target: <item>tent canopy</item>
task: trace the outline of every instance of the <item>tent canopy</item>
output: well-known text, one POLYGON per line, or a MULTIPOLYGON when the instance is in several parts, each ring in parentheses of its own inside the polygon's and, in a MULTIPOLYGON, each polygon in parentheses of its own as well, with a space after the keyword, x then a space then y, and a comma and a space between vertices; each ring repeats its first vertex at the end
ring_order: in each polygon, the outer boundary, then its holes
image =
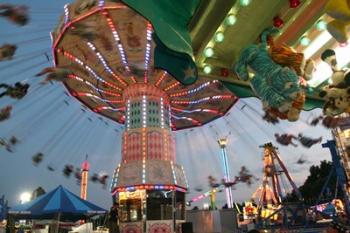
POLYGON ((57 188, 46 194, 41 196, 34 200, 24 204, 18 205, 10 209, 9 214, 15 218, 36 219, 50 219, 73 220, 77 220, 86 217, 92 216, 98 214, 103 214, 107 212, 106 210, 91 203, 82 199, 76 195, 64 188, 60 184, 57 188))

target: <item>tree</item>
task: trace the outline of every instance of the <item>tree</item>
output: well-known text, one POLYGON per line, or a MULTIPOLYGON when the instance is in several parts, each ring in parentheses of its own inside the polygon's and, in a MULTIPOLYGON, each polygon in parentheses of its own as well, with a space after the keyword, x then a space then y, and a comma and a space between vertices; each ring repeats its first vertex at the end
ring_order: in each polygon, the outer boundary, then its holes
POLYGON ((321 192, 323 187, 326 182, 328 176, 332 169, 332 162, 324 160, 325 161, 321 161, 320 165, 313 165, 309 168, 310 173, 303 185, 299 187, 299 189, 306 203, 314 205, 319 197, 321 195, 321 200, 330 200, 334 198, 337 193, 337 197, 342 195, 340 188, 337 192, 336 181, 336 174, 334 170, 327 187, 324 193, 322 195, 321 192))

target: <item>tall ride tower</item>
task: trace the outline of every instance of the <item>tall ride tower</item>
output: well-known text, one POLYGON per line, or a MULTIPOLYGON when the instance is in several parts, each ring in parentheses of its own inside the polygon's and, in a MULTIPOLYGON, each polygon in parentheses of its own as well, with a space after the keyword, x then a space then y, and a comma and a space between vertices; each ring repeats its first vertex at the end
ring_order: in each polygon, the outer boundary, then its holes
MULTIPOLYGON (((222 162, 224 174, 224 177, 225 183, 229 183, 231 181, 227 155, 226 147, 227 143, 227 138, 222 138, 217 141, 221 149, 222 162)), ((233 201, 232 188, 230 187, 226 187, 225 189, 226 195, 226 199, 228 208, 232 208, 233 206, 233 201)))
POLYGON ((271 205, 277 206, 281 204, 283 198, 286 197, 288 191, 293 191, 301 201, 302 197, 297 187, 287 169, 280 157, 278 153, 277 148, 272 145, 272 143, 267 143, 260 147, 264 148, 263 157, 263 177, 262 184, 256 191, 253 195, 251 199, 257 200, 258 210, 259 212, 266 206, 270 204, 271 205), (287 190, 287 187, 281 185, 285 182, 283 182, 286 178, 292 190, 287 190))
POLYGON ((329 141, 321 146, 329 148, 331 153, 333 165, 335 169, 337 176, 337 182, 342 190, 344 195, 343 199, 345 203, 347 215, 350 216, 350 114, 342 114, 338 119, 338 127, 332 130, 334 140, 329 141))
POLYGON ((339 118, 339 122, 340 122, 339 126, 332 130, 332 133, 336 143, 337 148, 341 161, 347 180, 347 192, 349 196, 350 194, 350 114, 342 114, 339 118))
POLYGON ((87 199, 88 180, 88 176, 90 165, 87 159, 87 155, 86 158, 82 164, 81 167, 81 186, 80 197, 85 200, 87 199))

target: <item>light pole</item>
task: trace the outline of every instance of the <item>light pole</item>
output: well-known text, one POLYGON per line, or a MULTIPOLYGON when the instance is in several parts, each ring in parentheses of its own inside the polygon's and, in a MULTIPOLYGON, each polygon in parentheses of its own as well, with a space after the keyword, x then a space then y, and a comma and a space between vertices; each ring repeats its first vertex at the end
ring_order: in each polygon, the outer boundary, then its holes
MULTIPOLYGON (((228 138, 222 138, 217 141, 221 149, 222 160, 224 171, 224 179, 225 183, 231 182, 230 181, 230 174, 228 164, 228 160, 226 151, 227 139, 228 138)), ((226 187, 225 189, 226 195, 228 209, 233 207, 233 202, 232 191, 231 187, 226 187)))

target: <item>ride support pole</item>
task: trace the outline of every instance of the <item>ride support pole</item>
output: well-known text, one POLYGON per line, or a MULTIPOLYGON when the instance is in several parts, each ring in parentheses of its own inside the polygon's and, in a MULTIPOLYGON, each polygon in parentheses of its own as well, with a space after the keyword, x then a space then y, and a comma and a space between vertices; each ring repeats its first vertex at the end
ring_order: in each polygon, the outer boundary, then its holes
POLYGON ((346 176, 345 173, 344 168, 341 162, 339 153, 336 146, 336 142, 333 140, 328 140, 327 143, 322 144, 323 149, 324 148, 328 147, 331 153, 333 165, 335 168, 336 174, 338 178, 339 183, 338 183, 344 194, 343 200, 344 198, 346 212, 348 217, 350 216, 350 199, 348 191, 346 186, 347 186, 346 176))

